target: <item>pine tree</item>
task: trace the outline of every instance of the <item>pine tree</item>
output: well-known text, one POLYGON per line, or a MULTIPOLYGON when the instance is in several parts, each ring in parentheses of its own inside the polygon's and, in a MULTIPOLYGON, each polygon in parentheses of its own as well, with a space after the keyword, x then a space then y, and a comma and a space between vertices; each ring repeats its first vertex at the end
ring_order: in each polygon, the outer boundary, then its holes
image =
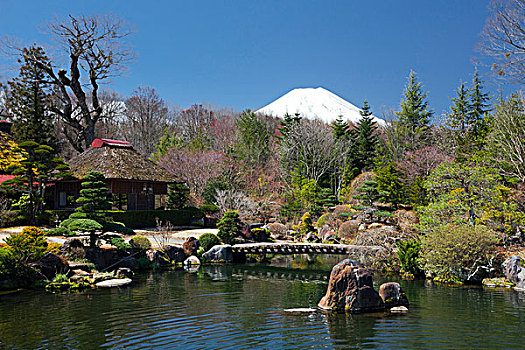
POLYGON ((270 134, 268 127, 264 121, 260 120, 254 112, 247 110, 241 114, 235 122, 238 140, 235 151, 236 155, 249 169, 253 169, 260 165, 264 164, 270 153, 270 134))
POLYGON ((400 123, 408 130, 408 140, 407 149, 416 149, 427 143, 430 137, 430 129, 429 125, 433 116, 433 112, 428 108, 427 93, 422 93, 422 84, 417 80, 416 73, 411 71, 408 79, 408 83, 403 94, 404 98, 401 102, 401 111, 395 113, 398 115, 400 123))
POLYGON ((170 209, 181 209, 185 207, 189 199, 190 191, 189 187, 184 183, 176 183, 168 185, 167 208, 170 209))
POLYGON ((280 126, 279 131, 281 135, 277 137, 281 141, 285 139, 288 135, 291 128, 295 125, 299 123, 302 118, 299 113, 294 114, 293 116, 287 113, 286 113, 283 120, 280 122, 280 126))
POLYGON ((80 193, 80 197, 77 199, 77 203, 81 204, 69 218, 72 221, 66 226, 72 230, 85 231, 90 233, 90 244, 92 247, 96 245, 97 238, 96 231, 103 231, 103 228, 107 221, 106 215, 106 211, 112 208, 111 194, 106 186, 105 177, 101 172, 93 171, 89 171, 82 180, 80 193))
POLYGON ((14 119, 12 132, 16 142, 31 141, 57 149, 57 141, 54 133, 53 116, 50 110, 51 106, 50 102, 51 88, 45 81, 46 74, 41 65, 35 65, 34 60, 35 56, 39 61, 49 63, 49 60, 45 54, 44 50, 40 47, 33 46, 22 50, 22 57, 18 61, 21 65, 18 77, 9 82, 10 90, 7 99, 8 108, 14 119))
POLYGON ((376 148, 378 140, 376 133, 377 125, 371 116, 372 114, 369 104, 365 99, 362 111, 360 113, 362 117, 357 126, 356 135, 358 158, 358 164, 360 171, 372 169, 374 163, 374 159, 376 155, 376 148))
POLYGON ((470 132, 478 143, 483 143, 488 132, 486 116, 490 110, 488 102, 490 98, 488 93, 484 93, 482 90, 483 88, 482 83, 476 68, 474 75, 473 74, 472 86, 469 92, 470 106, 471 106, 468 118, 469 124, 471 128, 470 132))
POLYGON ((465 85, 462 81, 456 92, 457 97, 451 98, 453 104, 450 108, 451 112, 447 114, 447 119, 446 124, 452 128, 459 131, 462 135, 468 128, 469 124, 469 116, 471 108, 468 94, 468 90, 466 89, 465 85))
POLYGON ((386 193, 386 195, 381 196, 380 200, 385 203, 389 203, 394 207, 392 208, 397 208, 399 204, 403 204, 406 203, 406 198, 405 189, 403 185, 402 178, 403 174, 395 167, 393 163, 386 164, 387 165, 377 169, 374 171, 377 176, 376 180, 378 185, 377 187, 378 191, 382 193, 386 193))
POLYGON ((341 139, 347 137, 348 137, 349 131, 349 124, 343 120, 342 116, 340 116, 329 126, 332 128, 335 139, 341 139))

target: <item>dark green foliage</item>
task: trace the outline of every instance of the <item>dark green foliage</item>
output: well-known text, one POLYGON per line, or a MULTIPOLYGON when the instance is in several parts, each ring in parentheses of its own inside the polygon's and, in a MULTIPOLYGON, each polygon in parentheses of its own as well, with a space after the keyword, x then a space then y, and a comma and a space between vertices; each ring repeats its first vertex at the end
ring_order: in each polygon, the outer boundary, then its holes
POLYGON ((227 211, 217 225, 219 231, 217 235, 222 242, 226 244, 233 244, 236 237, 242 237, 242 232, 243 224, 239 217, 239 213, 236 211, 227 211))
POLYGON ((284 139, 287 137, 292 127, 300 122, 302 118, 299 113, 294 114, 293 116, 287 113, 286 113, 283 120, 280 122, 280 126, 279 131, 281 135, 278 136, 278 139, 282 141, 284 139))
POLYGON ((390 163, 385 166, 376 169, 375 171, 377 182, 377 190, 381 193, 380 200, 385 203, 390 203, 395 209, 401 204, 406 203, 406 199, 405 190, 402 181, 403 174, 391 163, 390 163))
POLYGON ((56 228, 50 229, 45 231, 45 234, 48 236, 64 236, 68 237, 71 236, 75 236, 76 234, 65 227, 58 227, 56 228))
POLYGON ((362 194, 354 195, 353 198, 361 200, 369 207, 374 207, 374 203, 382 197, 388 194, 385 192, 381 193, 378 189, 378 182, 374 180, 369 180, 364 182, 363 186, 356 189, 358 191, 362 194))
POLYGON ((88 219, 94 220, 100 223, 104 223, 106 220, 106 215, 105 211, 110 210, 112 205, 111 199, 111 195, 108 188, 106 187, 105 178, 102 173, 95 171, 90 171, 82 180, 82 188, 80 191, 80 196, 76 202, 82 205, 76 209, 76 213, 80 213, 81 217, 88 219))
POLYGON ((214 246, 220 244, 220 241, 216 234, 210 233, 205 233, 199 237, 199 242, 201 247, 202 247, 204 252, 206 252, 214 246))
POLYGON ((341 116, 340 116, 329 126, 332 128, 334 136, 336 139, 340 139, 345 138, 349 136, 349 124, 343 120, 341 116))
POLYGON ((64 228, 68 228, 71 223, 76 219, 73 218, 69 218, 64 220, 60 223, 59 227, 64 228))
POLYGON ((202 204, 199 208, 204 214, 208 215, 212 215, 219 212, 220 208, 217 205, 213 204, 202 204))
POLYGON ((424 185, 425 180, 417 175, 412 184, 408 188, 408 197, 407 199, 410 204, 416 207, 419 206, 423 206, 428 204, 427 192, 424 185))
POLYGON ((124 240, 123 238, 119 237, 112 237, 110 243, 114 246, 119 250, 125 251, 126 250, 132 247, 131 246, 131 245, 124 240))
POLYGON ((398 258, 399 258, 402 270, 415 276, 420 275, 422 272, 419 265, 419 255, 421 244, 419 240, 416 239, 412 240, 401 240, 397 242, 398 250, 398 258))
POLYGON ((242 162, 243 165, 249 169, 253 169, 265 163, 270 153, 270 138, 271 134, 266 123, 258 118, 254 112, 248 110, 240 114, 240 115, 235 121, 237 136, 237 144, 235 148, 235 157, 242 162))
POLYGON ((372 113, 367 101, 365 100, 361 112, 362 117, 359 121, 355 132, 355 136, 357 151, 357 166, 360 171, 366 171, 372 169, 376 155, 376 148, 378 141, 376 133, 377 125, 371 117, 372 113))
POLYGON ((203 211, 193 207, 187 207, 180 210, 147 210, 125 211, 109 211, 108 214, 116 221, 122 223, 129 228, 140 228, 155 227, 156 223, 155 218, 159 218, 161 222, 170 222, 172 225, 179 226, 189 225, 193 219, 200 219, 204 217, 203 211))
POLYGON ((190 193, 189 187, 184 183, 177 183, 173 184, 170 184, 168 187, 167 208, 176 210, 184 208, 188 202, 190 193))
POLYGON ((118 222, 105 222, 103 226, 105 232, 113 232, 118 233, 124 235, 134 235, 135 233, 131 228, 127 227, 122 223, 118 222))
POLYGON ((411 71, 408 79, 408 83, 403 94, 404 98, 401 102, 401 111, 397 112, 396 113, 399 119, 399 123, 405 128, 407 133, 406 146, 407 149, 416 149, 428 143, 431 135, 430 130, 430 123, 434 113, 428 108, 427 93, 422 93, 422 84, 417 79, 415 72, 411 71))
POLYGON ((488 132, 488 127, 486 119, 486 115, 490 110, 490 106, 487 102, 489 101, 489 94, 482 91, 483 87, 477 69, 473 75, 472 86, 469 92, 470 105, 469 122, 471 126, 471 132, 477 142, 483 142, 488 132))
POLYGON ((139 257, 138 259, 137 257, 138 269, 141 270, 145 270, 149 269, 153 267, 153 263, 151 261, 144 257, 139 257))
POLYGON ((9 82, 10 90, 7 96, 7 105, 14 119, 12 131, 12 134, 17 142, 30 141, 36 142, 37 144, 49 146, 55 149, 57 148, 57 141, 54 134, 53 115, 50 111, 52 109, 51 98, 51 85, 47 83, 47 75, 42 66, 34 64, 35 60, 42 62, 48 66, 49 60, 46 56, 44 50, 40 47, 31 47, 22 49, 21 54, 22 57, 18 61, 21 65, 18 77, 9 82))
POLYGON ((151 243, 147 237, 138 235, 131 238, 129 242, 132 248, 138 250, 147 250, 151 249, 151 243))

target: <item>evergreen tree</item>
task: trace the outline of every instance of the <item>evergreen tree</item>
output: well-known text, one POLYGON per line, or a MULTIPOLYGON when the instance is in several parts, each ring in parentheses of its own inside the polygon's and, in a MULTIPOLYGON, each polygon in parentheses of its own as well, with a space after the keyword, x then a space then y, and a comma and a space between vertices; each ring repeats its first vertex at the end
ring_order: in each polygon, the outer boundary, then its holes
POLYGON ((406 200, 405 189, 403 185, 402 178, 403 174, 397 169, 395 167, 393 163, 390 163, 386 165, 373 171, 377 174, 377 188, 379 192, 386 194, 381 196, 380 200, 385 203, 389 203, 394 207, 392 208, 397 208, 399 204, 405 204, 406 200))
POLYGON ((96 231, 103 231, 103 227, 107 222, 106 211, 111 209, 112 205, 111 198, 111 194, 106 186, 105 177, 101 172, 93 171, 89 171, 82 180, 80 193, 80 197, 77 199, 77 203, 81 204, 69 218, 73 220, 67 224, 68 229, 90 232, 90 245, 95 247, 97 239, 96 231))
POLYGON ((298 124, 302 118, 299 113, 294 114, 293 116, 288 113, 286 113, 283 120, 280 122, 280 126, 279 131, 281 135, 277 137, 278 139, 282 141, 283 140, 287 137, 292 126, 298 124))
POLYGON ((447 119, 446 124, 452 128, 459 131, 462 135, 468 129, 469 123, 469 117, 471 109, 469 100, 468 91, 463 82, 462 81, 456 92, 457 97, 451 98, 453 104, 450 108, 451 112, 447 114, 447 119))
POLYGON ((471 129, 470 132, 477 143, 483 143, 488 131, 487 114, 490 110, 488 102, 490 98, 488 93, 484 93, 482 90, 483 88, 477 69, 473 75, 472 86, 469 91, 470 107, 470 112, 468 118, 471 129))
POLYGON ((33 141, 24 141, 19 144, 16 152, 23 155, 19 162, 13 164, 8 168, 8 172, 16 176, 15 178, 4 182, 2 185, 5 189, 13 190, 24 195, 27 201, 24 205, 26 207, 25 214, 29 220, 30 224, 34 224, 36 218, 43 210, 46 189, 48 184, 56 181, 61 178, 70 175, 68 171, 69 167, 62 159, 55 156, 55 151, 49 146, 45 145, 41 145, 33 141))
POLYGON ((51 88, 46 82, 46 74, 41 65, 34 64, 35 56, 38 61, 49 63, 49 60, 45 54, 44 50, 40 47, 33 46, 22 50, 22 57, 17 61, 21 64, 19 76, 9 82, 10 90, 7 99, 8 108, 14 119, 12 133, 17 142, 28 141, 32 141, 42 145, 47 145, 55 149, 57 148, 57 143, 54 132, 53 119, 50 102, 51 88))
POLYGON ((168 209, 181 209, 185 207, 189 199, 190 191, 189 187, 184 183, 176 183, 174 184, 170 184, 168 187, 167 205, 168 209))
POLYGON ((260 120, 254 112, 247 110, 241 114, 235 122, 238 140, 236 148, 236 155, 249 169, 253 169, 263 164, 270 154, 270 134, 268 127, 264 121, 260 120))
POLYGON ((371 118, 372 113, 368 104, 367 99, 364 102, 363 108, 360 112, 362 117, 357 126, 356 135, 358 159, 358 166, 360 171, 372 169, 376 153, 376 148, 378 141, 377 135, 375 133, 377 126, 372 117, 371 118))
POLYGON ((422 84, 417 80, 416 73, 411 71, 408 79, 408 83, 403 94, 404 98, 401 102, 401 111, 396 113, 399 119, 399 121, 408 131, 407 149, 416 149, 425 144, 428 143, 430 136, 430 129, 429 125, 433 116, 433 112, 428 108, 427 93, 422 93, 422 84))
POLYGON ((342 116, 340 116, 329 126, 332 128, 335 139, 336 139, 338 140, 349 136, 349 124, 343 120, 342 116))

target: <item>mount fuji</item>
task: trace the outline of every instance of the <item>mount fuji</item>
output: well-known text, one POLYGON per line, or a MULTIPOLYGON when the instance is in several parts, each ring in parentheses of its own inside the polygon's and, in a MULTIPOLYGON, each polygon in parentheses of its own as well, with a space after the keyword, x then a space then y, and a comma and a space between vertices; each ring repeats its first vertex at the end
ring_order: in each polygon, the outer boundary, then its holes
MULTIPOLYGON (((312 120, 318 119, 326 123, 331 123, 336 120, 341 115, 343 120, 357 123, 362 117, 360 114, 360 109, 351 103, 322 87, 315 88, 297 88, 292 90, 266 106, 257 110, 256 113, 259 113, 283 118, 286 113, 293 115, 298 112, 302 117, 312 120)), ((383 125, 386 123, 382 119, 372 116, 379 125, 383 125)))

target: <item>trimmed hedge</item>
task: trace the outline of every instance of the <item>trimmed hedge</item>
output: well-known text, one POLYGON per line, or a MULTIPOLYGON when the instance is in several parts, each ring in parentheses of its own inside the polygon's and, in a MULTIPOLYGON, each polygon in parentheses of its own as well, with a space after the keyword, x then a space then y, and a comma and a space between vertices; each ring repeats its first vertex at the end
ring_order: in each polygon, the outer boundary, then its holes
POLYGON ((200 210, 192 207, 188 207, 180 210, 146 210, 124 211, 108 211, 108 216, 112 217, 117 222, 123 223, 126 227, 133 228, 156 227, 156 222, 155 218, 159 218, 163 223, 169 221, 172 225, 179 226, 189 225, 192 219, 200 219, 204 217, 204 213, 200 210))

